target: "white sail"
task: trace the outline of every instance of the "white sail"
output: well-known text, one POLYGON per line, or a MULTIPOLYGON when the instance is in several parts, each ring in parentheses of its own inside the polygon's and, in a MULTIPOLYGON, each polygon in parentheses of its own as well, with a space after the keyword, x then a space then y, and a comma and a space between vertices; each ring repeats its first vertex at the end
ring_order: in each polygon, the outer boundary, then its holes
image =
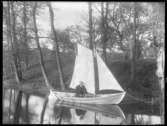
POLYGON ((74 70, 71 82, 70 87, 75 89, 77 85, 78 85, 80 81, 83 81, 85 84, 85 86, 87 90, 89 93, 93 93, 94 95, 95 91, 94 76, 93 56, 93 54, 91 50, 78 44, 78 55, 76 56, 74 70))
MULTIPOLYGON (((95 94, 95 90, 94 71, 93 54, 92 50, 89 49, 85 47, 78 44, 78 54, 76 57, 75 61, 74 70, 71 82, 70 87, 75 89, 78 84, 82 81, 85 83, 85 86, 88 92, 91 93, 95 94)), ((110 89, 115 90, 124 91, 108 68, 105 64, 103 60, 101 58, 96 51, 97 59, 98 68, 99 84, 99 90, 106 90, 110 89)))
POLYGON ((124 91, 121 86, 120 86, 118 82, 113 75, 109 69, 101 58, 97 53, 96 51, 97 57, 98 70, 99 80, 99 90, 111 89, 114 90, 124 91))

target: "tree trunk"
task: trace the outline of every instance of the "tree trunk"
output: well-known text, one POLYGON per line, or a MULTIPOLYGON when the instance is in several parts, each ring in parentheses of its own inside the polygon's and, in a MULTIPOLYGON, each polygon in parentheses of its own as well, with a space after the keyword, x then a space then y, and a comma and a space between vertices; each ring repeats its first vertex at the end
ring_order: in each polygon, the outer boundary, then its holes
POLYGON ((10 122, 11 109, 11 107, 12 103, 11 105, 12 101, 12 89, 10 89, 10 93, 9 96, 10 94, 9 99, 9 115, 8 118, 10 122))
POLYGON ((5 92, 6 94, 6 89, 3 88, 3 95, 2 99, 3 97, 2 102, 2 106, 3 104, 2 109, 3 109, 2 113, 4 114, 5 112, 5 99, 6 95, 5 92))
POLYGON ((52 89, 53 91, 53 88, 49 81, 47 76, 46 71, 44 64, 43 57, 39 42, 38 31, 36 23, 36 16, 37 2, 35 2, 33 9, 33 20, 35 35, 35 40, 38 48, 39 54, 39 60, 42 72, 45 82, 46 85, 48 89, 52 89))
POLYGON ((89 4, 89 9, 88 7, 89 11, 89 48, 93 50, 94 49, 93 40, 93 34, 92 36, 93 32, 92 28, 93 30, 92 25, 92 3, 91 2, 87 3, 89 4))
POLYGON ((15 20, 15 14, 13 6, 13 2, 11 2, 11 6, 10 8, 10 4, 8 1, 8 23, 7 25, 8 35, 10 39, 10 40, 8 38, 8 42, 9 40, 11 44, 12 49, 13 63, 14 68, 16 77, 16 81, 19 82, 20 80, 21 77, 22 79, 22 75, 21 68, 19 68, 20 66, 19 52, 18 45, 16 38, 15 25, 16 23, 15 22, 16 18, 15 20), (10 17, 12 17, 12 24, 11 26, 11 21, 10 17), (9 14, 12 12, 12 15, 9 14))
POLYGON ((63 107, 59 108, 61 109, 60 112, 60 117, 58 123, 59 124, 61 124, 63 116, 64 111, 63 107))
POLYGON ((5 66, 3 64, 3 78, 6 78, 7 76, 7 74, 5 66))
POLYGON ((12 62, 10 65, 10 72, 13 73, 13 71, 12 62))
MULTIPOLYGON (((161 120, 161 124, 164 124, 164 120, 165 122, 164 118, 165 114, 164 113, 165 109, 164 108, 164 89, 161 89, 161 104, 160 108, 161 120)), ((160 82, 161 84, 165 82, 160 82)), ((161 81, 163 81, 162 79, 161 81)))
POLYGON ((101 6, 101 20, 102 24, 101 22, 101 28, 102 34, 101 41, 103 45, 103 56, 105 63, 106 61, 106 49, 105 36, 105 23, 104 19, 105 21, 104 16, 104 4, 102 1, 101 6))
MULTIPOLYGON (((19 52, 18 45, 16 38, 15 25, 16 24, 15 21, 16 20, 15 15, 13 4, 13 2, 9 3, 11 2, 8 2, 8 25, 7 23, 8 36, 9 36, 12 48, 13 60, 14 67, 15 71, 16 80, 19 85, 20 83, 20 82, 22 79, 22 74, 20 66, 19 52), (12 17, 12 25, 11 27, 11 23, 10 16, 12 17), (10 13, 10 12, 11 10, 12 14, 11 16, 10 13), (11 8, 10 6, 11 3, 11 8)), ((22 93, 21 91, 20 91, 17 97, 16 105, 14 111, 15 111, 14 114, 14 123, 18 123, 19 121, 20 111, 21 107, 22 93)))
POLYGON ((161 120, 161 124, 164 124, 164 115, 165 117, 164 110, 165 112, 164 105, 165 105, 164 102, 164 87, 165 89, 164 85, 165 81, 164 75, 165 57, 164 47, 160 47, 159 52, 158 50, 157 61, 157 67, 156 74, 158 77, 159 84, 161 89, 160 98, 160 112, 161 120))
POLYGON ((25 117, 26 120, 25 120, 28 125, 29 123, 30 120, 29 119, 29 102, 28 104, 29 100, 29 96, 30 98, 29 94, 27 94, 25 95, 26 99, 26 104, 25 117))
POLYGON ((94 122, 95 120, 94 124, 98 124, 96 125, 100 124, 99 119, 97 117, 98 113, 96 112, 95 111, 94 122))
POLYGON ((15 99, 16 92, 14 88, 14 97, 13 95, 14 102, 15 104, 15 100, 16 98, 15 99))
MULTIPOLYGON (((39 52, 39 56, 40 64, 42 72, 45 82, 45 83, 48 88, 48 89, 53 90, 54 89, 50 83, 47 76, 46 71, 44 64, 43 57, 39 42, 38 31, 36 23, 36 16, 37 2, 35 2, 33 9, 33 21, 35 34, 35 38, 36 42, 39 52)), ((41 119, 40 123, 43 123, 43 118, 45 111, 48 100, 48 99, 47 97, 44 103, 43 109, 41 115, 41 119)))
POLYGON ((101 23, 102 28, 101 26, 102 32, 102 36, 101 40, 103 44, 103 55, 105 63, 107 63, 107 56, 106 52, 107 42, 107 36, 108 22, 107 24, 108 16, 108 2, 106 2, 106 7, 104 12, 104 4, 102 1, 101 6, 101 17, 102 25, 101 23))
POLYGON ((46 97, 44 102, 43 107, 41 114, 40 120, 40 124, 43 124, 44 116, 46 108, 48 101, 48 97, 46 97))
POLYGON ((135 79, 135 68, 136 56, 135 51, 136 53, 136 47, 135 49, 136 45, 136 3, 134 3, 134 25, 133 36, 134 42, 132 43, 131 52, 132 56, 131 57, 131 85, 132 83, 135 79))
POLYGON ((132 121, 131 119, 131 125, 135 125, 135 116, 136 115, 132 114, 132 119, 131 117, 132 121))
MULTIPOLYGON (((28 51, 27 38, 27 21, 26 23, 27 17, 27 12, 26 7, 26 3, 24 0, 23 5, 23 17, 24 31, 24 43, 26 50, 27 51, 28 51)), ((28 67, 29 59, 28 60, 28 55, 26 52, 25 57, 26 69, 28 67)))
POLYGON ((55 43, 56 47, 55 45, 56 49, 56 58, 58 71, 59 75, 59 79, 62 91, 63 90, 65 90, 65 85, 63 79, 63 74, 61 65, 60 61, 59 48, 57 38, 57 36, 54 25, 54 15, 52 7, 49 2, 48 4, 46 4, 48 5, 50 14, 51 29, 51 30, 53 34, 55 43))
POLYGON ((14 123, 18 124, 19 122, 20 114, 22 107, 21 108, 22 96, 22 91, 19 91, 18 94, 16 101, 15 107, 14 118, 14 123))

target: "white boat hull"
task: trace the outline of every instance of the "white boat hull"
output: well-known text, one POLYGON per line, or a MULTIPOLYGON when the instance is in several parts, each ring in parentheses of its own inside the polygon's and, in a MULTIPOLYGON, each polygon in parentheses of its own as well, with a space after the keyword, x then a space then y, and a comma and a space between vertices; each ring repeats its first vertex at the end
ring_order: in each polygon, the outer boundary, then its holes
POLYGON ((122 100, 124 97, 126 93, 126 92, 115 93, 111 94, 97 94, 96 96, 88 97, 77 97, 76 98, 75 93, 65 92, 61 92, 53 91, 52 94, 53 92, 53 96, 57 97, 59 100, 63 100, 63 101, 76 103, 91 104, 119 104, 122 100))

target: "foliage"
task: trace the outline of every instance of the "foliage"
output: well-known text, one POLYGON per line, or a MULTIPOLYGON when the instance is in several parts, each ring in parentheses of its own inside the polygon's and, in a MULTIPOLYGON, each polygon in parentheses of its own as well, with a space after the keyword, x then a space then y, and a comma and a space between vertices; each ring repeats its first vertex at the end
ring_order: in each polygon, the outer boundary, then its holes
MULTIPOLYGON (((136 71, 137 77, 134 83, 135 83, 134 87, 131 87, 136 89, 137 92, 140 86, 141 89, 154 90, 159 90, 159 86, 157 82, 157 78, 155 74, 156 68, 156 61, 154 60, 140 60, 137 62, 136 71)), ((130 82, 130 61, 120 60, 112 60, 108 65, 113 74, 121 85, 122 85, 124 89, 130 82)), ((70 84, 70 81, 72 76, 75 58, 75 54, 73 53, 63 53, 62 55, 61 53, 62 60, 62 65, 64 66, 62 70, 63 70, 66 87, 70 84), (68 65, 67 63, 68 61, 68 65)), ((40 82, 44 84, 39 64, 38 62, 30 67, 23 73, 23 77, 25 81, 32 82, 40 82)), ((52 85, 56 87, 56 88, 60 88, 59 82, 57 69, 56 62, 55 60, 45 60, 45 65, 50 82, 51 80, 52 85)))
MULTIPOLYGON (((164 44, 164 3, 142 3, 137 2, 136 5, 137 14, 136 21, 136 49, 137 67, 136 65, 137 73, 136 71, 137 76, 136 83, 139 83, 145 87, 152 87, 150 86, 153 82, 157 82, 152 80, 155 77, 154 72, 155 67, 154 63, 149 63, 148 60, 156 57, 156 51, 155 47, 164 44), (145 60, 146 63, 142 63, 141 60, 145 60), (150 54, 153 54, 152 58, 150 54), (142 75, 148 75, 144 77, 142 75), (151 52, 155 52, 154 54, 151 52)), ((130 74, 130 66, 129 61, 130 51, 130 47, 133 41, 134 25, 133 19, 134 17, 134 3, 130 2, 109 2, 108 11, 108 17, 106 21, 108 26, 105 30, 107 31, 106 34, 107 38, 106 42, 107 58, 109 65, 117 77, 121 79, 120 83, 129 83, 129 75, 125 77, 123 75, 130 74), (123 59, 128 60, 126 61, 113 63, 114 58, 123 59), (119 67, 111 67, 116 65, 117 63, 119 67), (120 71, 124 69, 124 72, 120 71)), ((39 57, 36 55, 37 51, 37 48, 32 49, 32 43, 34 43, 34 38, 32 20, 32 10, 33 2, 26 2, 26 17, 27 33, 26 42, 25 44, 24 27, 24 13, 23 15, 24 7, 24 2, 14 2, 14 10, 16 14, 16 29, 17 41, 19 46, 21 61, 23 65, 25 61, 25 56, 28 56, 29 62, 29 66, 24 74, 25 78, 34 79, 42 75, 38 69, 38 62, 35 60, 39 57)), ((73 68, 75 44, 73 43, 80 43, 88 46, 88 21, 89 20, 85 20, 86 25, 82 26, 78 24, 69 27, 63 30, 56 29, 58 43, 60 50, 60 58, 62 61, 63 73, 68 73, 68 75, 64 77, 66 81, 70 79, 71 75, 69 75, 73 68), (70 65, 66 67, 68 61, 70 65), (70 55, 64 55, 68 53, 70 55)), ((3 7, 3 39, 4 37, 3 46, 3 65, 4 73, 6 73, 6 76, 13 76, 11 65, 12 61, 10 48, 11 46, 7 41, 7 31, 5 22, 9 19, 6 16, 7 10, 5 1, 3 7)), ((101 3, 93 3, 93 27, 94 41, 100 53, 103 46, 102 37, 102 31, 101 3)), ((52 40, 54 34, 49 33, 49 40, 45 42, 47 42, 51 40, 53 44, 53 50, 51 51, 46 48, 42 48, 43 55, 45 61, 51 61, 55 59, 54 55, 55 48, 55 44, 52 40)), ((56 65, 51 65, 52 63, 56 64, 56 62, 52 62, 51 64, 48 63, 46 70, 49 73, 54 73, 54 77, 53 83, 59 83, 57 78, 57 69, 56 65)), ((45 3, 39 2, 38 7, 37 15, 40 16, 42 15, 41 10, 46 9, 45 3)), ((106 3, 104 1, 104 6, 106 3)), ((84 14, 86 15, 88 19, 88 15, 84 14)), ((51 75, 50 78, 53 78, 51 75)))
MULTIPOLYGON (((70 50, 74 50, 74 48, 70 38, 70 34, 68 30, 69 29, 64 29, 66 30, 56 30, 57 36, 57 40, 59 45, 60 51, 63 51, 61 52, 66 51, 68 52, 70 50)), ((56 46, 54 41, 53 46, 53 47, 55 51, 55 46, 56 46)), ((51 33, 50 38, 53 38, 53 36, 51 33)))

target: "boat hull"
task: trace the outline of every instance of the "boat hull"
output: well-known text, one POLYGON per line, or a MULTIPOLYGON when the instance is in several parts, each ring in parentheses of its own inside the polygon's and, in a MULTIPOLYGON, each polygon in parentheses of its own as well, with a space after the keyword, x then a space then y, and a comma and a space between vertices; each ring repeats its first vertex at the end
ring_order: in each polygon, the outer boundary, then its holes
POLYGON ((55 96, 60 100, 62 100, 68 102, 76 103, 91 104, 119 104, 122 100, 124 97, 126 93, 126 92, 115 93, 111 94, 97 94, 96 96, 88 97, 77 97, 76 98, 75 93, 62 92, 58 92, 57 91, 53 92, 54 95, 55 96))

